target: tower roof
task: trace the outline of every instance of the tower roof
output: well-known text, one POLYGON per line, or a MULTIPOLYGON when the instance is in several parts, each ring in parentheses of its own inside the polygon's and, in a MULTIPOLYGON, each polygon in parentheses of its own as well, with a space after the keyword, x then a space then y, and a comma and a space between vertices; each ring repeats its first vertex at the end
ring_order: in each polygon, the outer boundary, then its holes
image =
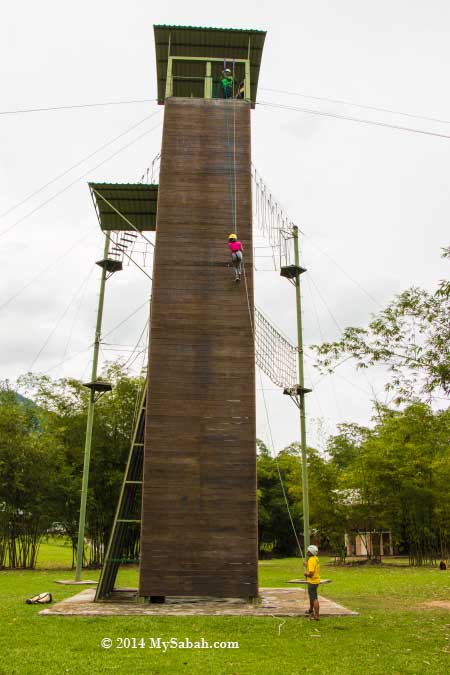
POLYGON ((156 221, 158 185, 141 183, 135 184, 91 183, 89 185, 96 209, 101 230, 112 230, 131 231, 135 228, 141 231, 156 231, 156 221), (135 227, 129 226, 122 216, 128 219, 135 227))
POLYGON ((266 33, 265 31, 254 29, 243 29, 163 25, 154 25, 158 92, 158 102, 163 104, 165 96, 167 68, 170 44, 170 56, 199 57, 208 57, 220 59, 226 59, 229 65, 233 59, 250 59, 251 101, 255 103, 262 54, 266 33))

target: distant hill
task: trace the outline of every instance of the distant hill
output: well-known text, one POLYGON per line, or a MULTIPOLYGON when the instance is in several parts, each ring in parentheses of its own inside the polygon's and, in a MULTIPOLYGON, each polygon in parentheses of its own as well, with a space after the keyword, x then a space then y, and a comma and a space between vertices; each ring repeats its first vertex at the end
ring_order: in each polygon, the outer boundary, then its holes
POLYGON ((17 392, 15 392, 15 395, 17 399, 19 402, 20 403, 29 405, 34 406, 36 405, 32 400, 25 397, 17 392))

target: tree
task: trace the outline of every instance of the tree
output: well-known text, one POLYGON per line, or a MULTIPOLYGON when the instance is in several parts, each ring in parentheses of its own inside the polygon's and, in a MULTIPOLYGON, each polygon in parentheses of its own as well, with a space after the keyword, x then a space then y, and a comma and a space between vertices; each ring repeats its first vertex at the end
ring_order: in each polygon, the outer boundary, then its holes
POLYGON ((301 515, 301 509, 292 492, 291 487, 297 483, 299 467, 297 458, 284 451, 279 454, 276 459, 272 457, 263 442, 258 440, 257 445, 259 450, 257 460, 258 486, 258 509, 259 541, 260 549, 270 546, 271 550, 278 555, 295 555, 299 552, 289 515, 288 506, 292 516, 296 533, 302 532, 301 515))
MULTIPOLYGON (((296 442, 291 444, 279 452, 276 458, 271 457, 266 447, 261 441, 257 441, 258 451, 258 470, 259 530, 260 548, 272 543, 274 552, 280 555, 298 555, 299 551, 293 528, 303 548, 303 504, 301 455, 300 444, 296 442)), ((344 539, 345 527, 344 510, 339 503, 337 492, 337 470, 334 464, 328 461, 315 449, 308 447, 308 470, 310 489, 310 527, 312 532, 320 538, 321 544, 325 549, 339 550, 344 539)))
POLYGON ((58 505, 55 494, 64 472, 60 448, 50 443, 47 435, 40 426, 38 411, 32 404, 20 401, 15 392, 5 382, 0 384, 0 567, 23 568, 31 568, 35 566, 41 538, 58 514, 58 505))
MULTIPOLYGON (((420 399, 428 400, 434 395, 450 395, 450 282, 441 280, 434 294, 415 286, 396 296, 393 301, 372 320, 367 328, 349 327, 345 329, 340 339, 334 342, 313 346, 317 354, 318 360, 317 366, 320 370, 332 372, 342 359, 355 358, 358 368, 365 368, 378 364, 386 365, 391 373, 386 389, 395 391, 397 403, 420 399)), ((450 259, 450 248, 445 248, 442 257, 450 259)))
POLYGON ((450 411, 434 411, 425 403, 412 403, 402 411, 379 408, 375 427, 371 430, 351 425, 341 425, 339 434, 329 440, 330 461, 335 464, 339 472, 339 493, 345 509, 345 517, 348 530, 361 530, 365 531, 386 530, 390 531, 397 546, 409 555, 412 563, 420 565, 448 551, 450 542, 450 497, 448 491, 450 480, 450 411))
MULTIPOLYGON (((142 392, 143 379, 130 377, 119 363, 107 364, 101 376, 113 385, 112 392, 105 395, 96 403, 93 434, 86 520, 86 535, 89 541, 87 562, 91 565, 101 565, 109 537, 133 432, 139 396, 142 392)), ((56 381, 46 376, 29 374, 19 379, 19 386, 31 395, 39 407, 41 424, 53 446, 62 448, 64 472, 56 489, 59 508, 58 517, 72 541, 73 555, 76 551, 87 411, 88 391, 79 380, 64 378, 56 381)))

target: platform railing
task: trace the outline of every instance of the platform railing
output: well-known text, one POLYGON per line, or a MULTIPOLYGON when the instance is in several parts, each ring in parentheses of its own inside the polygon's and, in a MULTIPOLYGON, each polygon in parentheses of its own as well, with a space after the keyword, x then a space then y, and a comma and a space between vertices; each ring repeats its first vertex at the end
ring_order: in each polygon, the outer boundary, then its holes
MULTIPOLYGON (((203 98, 222 98, 221 91, 220 81, 215 81, 212 72, 212 63, 218 63, 223 64, 225 59, 214 58, 173 56, 169 56, 166 79, 166 83, 165 98, 176 96, 174 92, 174 83, 182 80, 196 82, 203 81, 203 98), (175 61, 189 63, 202 62, 205 66, 205 73, 201 76, 174 74, 174 63, 175 61)), ((241 98, 250 102, 251 97, 250 78, 250 61, 247 59, 235 59, 228 63, 233 63, 233 69, 235 64, 243 64, 245 76, 238 83, 234 82, 233 93, 233 98, 241 98)))

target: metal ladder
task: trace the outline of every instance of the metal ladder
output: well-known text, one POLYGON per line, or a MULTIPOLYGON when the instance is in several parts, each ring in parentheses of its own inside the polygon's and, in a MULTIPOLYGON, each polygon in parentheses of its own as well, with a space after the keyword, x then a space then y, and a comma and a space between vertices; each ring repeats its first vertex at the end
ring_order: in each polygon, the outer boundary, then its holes
POLYGON ((117 508, 101 574, 94 601, 104 600, 113 590, 120 564, 139 563, 139 558, 129 556, 130 542, 136 542, 136 528, 140 531, 143 465, 143 458, 147 385, 145 387, 140 403, 139 412, 122 484, 117 508))

